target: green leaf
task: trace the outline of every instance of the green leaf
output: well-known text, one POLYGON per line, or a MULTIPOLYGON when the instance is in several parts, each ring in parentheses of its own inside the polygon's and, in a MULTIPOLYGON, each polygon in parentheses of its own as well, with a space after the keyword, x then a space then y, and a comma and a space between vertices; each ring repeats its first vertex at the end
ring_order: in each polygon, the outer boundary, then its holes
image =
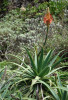
POLYGON ((4 98, 5 97, 9 87, 11 84, 7 84, 7 86, 5 86, 5 89, 3 93, 2 94, 2 98, 4 98))
POLYGON ((59 84, 57 85, 62 86, 60 78, 58 72, 57 74, 58 78, 58 82, 59 84))
POLYGON ((3 68, 1 69, 0 70, 0 79, 4 73, 3 70, 5 69, 3 68))
POLYGON ((13 57, 14 57, 18 59, 22 62, 23 60, 18 56, 11 54, 5 54, 13 57))
MULTIPOLYGON (((57 93, 60 99, 61 99, 62 95, 62 90, 58 89, 57 90, 58 93, 57 93)), ((60 86, 62 85, 61 82, 60 78, 57 72, 58 80, 57 85, 60 86)))
POLYGON ((60 57, 63 58, 66 54, 67 56, 68 52, 66 52, 60 57))
POLYGON ((55 61, 62 51, 60 51, 51 61, 49 65, 49 67, 51 67, 55 61))
POLYGON ((51 66, 51 70, 59 64, 62 60, 60 57, 59 61, 58 61, 54 64, 51 66))
POLYGON ((55 88, 59 88, 60 89, 68 92, 68 88, 67 87, 63 87, 59 86, 57 87, 52 87, 55 88))
POLYGON ((67 95, 67 91, 64 91, 63 95, 62 93, 62 100, 66 100, 67 95))
POLYGON ((63 68, 68 67, 66 66, 62 67, 60 67, 53 70, 46 75, 47 76, 51 75, 52 74, 56 71, 63 68))
POLYGON ((6 60, 6 65, 13 64, 11 65, 15 65, 22 68, 22 69, 26 69, 26 68, 19 64, 12 62, 7 62, 6 60))
POLYGON ((48 73, 50 69, 49 67, 46 67, 43 69, 42 70, 39 74, 40 77, 43 77, 48 74, 48 73))
POLYGON ((32 80, 32 82, 31 86, 34 86, 32 85, 36 84, 36 82, 41 78, 37 76, 36 75, 35 79, 32 80))
POLYGON ((35 46, 35 62, 36 70, 38 70, 37 65, 37 48, 35 46))
POLYGON ((54 49, 53 51, 52 49, 51 56, 49 58, 48 63, 50 63, 50 62, 53 58, 54 49))
POLYGON ((53 65, 51 68, 51 70, 59 64, 60 62, 65 60, 68 59, 68 57, 64 58, 63 59, 61 58, 54 64, 53 65))
POLYGON ((51 93, 54 97, 56 100, 60 100, 58 96, 55 92, 48 84, 43 81, 39 80, 39 82, 43 84, 49 89, 51 93))
POLYGON ((31 98, 23 97, 23 100, 35 100, 37 99, 31 98))
POLYGON ((41 50, 41 54, 39 59, 38 62, 38 72, 40 72, 42 68, 42 64, 43 58, 43 47, 41 50))
POLYGON ((2 61, 1 63, 0 61, 0 67, 3 67, 7 65, 7 62, 6 61, 2 61))
POLYGON ((47 54, 45 60, 43 62, 42 69, 46 66, 51 55, 52 51, 51 49, 47 54))
POLYGON ((35 74, 37 74, 37 72, 36 67, 30 54, 27 48, 26 50, 31 62, 32 68, 35 74))

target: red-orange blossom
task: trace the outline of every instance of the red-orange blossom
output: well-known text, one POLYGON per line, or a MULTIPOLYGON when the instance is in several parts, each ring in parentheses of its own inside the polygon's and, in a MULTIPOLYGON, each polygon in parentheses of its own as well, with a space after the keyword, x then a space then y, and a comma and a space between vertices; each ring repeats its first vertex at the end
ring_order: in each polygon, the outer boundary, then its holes
POLYGON ((51 23, 53 19, 52 15, 50 13, 49 8, 48 6, 47 11, 46 15, 45 15, 43 20, 45 24, 47 24, 48 27, 51 23))

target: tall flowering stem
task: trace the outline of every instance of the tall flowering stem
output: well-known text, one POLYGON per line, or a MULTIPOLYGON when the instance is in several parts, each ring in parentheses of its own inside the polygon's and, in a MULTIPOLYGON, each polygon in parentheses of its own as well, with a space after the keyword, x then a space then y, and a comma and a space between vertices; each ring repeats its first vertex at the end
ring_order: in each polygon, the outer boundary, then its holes
POLYGON ((48 32, 49 30, 47 26, 47 32, 44 43, 43 44, 43 48, 45 45, 47 40, 48 34, 48 32))
MULTIPOLYGON (((43 20, 44 22, 47 26, 47 31, 44 43, 43 44, 43 48, 45 46, 48 36, 49 29, 49 25, 50 25, 53 19, 52 15, 50 13, 49 8, 48 6, 47 11, 46 15, 45 15, 43 20)), ((43 92, 42 87, 42 83, 41 85, 41 90, 42 96, 42 100, 44 100, 43 92)), ((39 57, 39 55, 41 52, 41 50, 38 55, 39 57)))
POLYGON ((47 13, 45 15, 43 20, 44 22, 47 26, 47 31, 45 39, 45 42, 43 44, 43 48, 45 46, 47 39, 49 29, 49 25, 50 25, 53 19, 52 15, 50 13, 49 6, 47 9, 47 13))
MULTIPOLYGON (((43 19, 44 22, 47 26, 47 30, 45 40, 43 44, 43 48, 45 46, 48 36, 49 29, 49 25, 50 25, 53 19, 52 15, 50 13, 49 6, 47 9, 47 13, 45 15, 43 19)), ((40 53, 39 51, 38 56, 40 55, 41 51, 40 49, 40 53)))

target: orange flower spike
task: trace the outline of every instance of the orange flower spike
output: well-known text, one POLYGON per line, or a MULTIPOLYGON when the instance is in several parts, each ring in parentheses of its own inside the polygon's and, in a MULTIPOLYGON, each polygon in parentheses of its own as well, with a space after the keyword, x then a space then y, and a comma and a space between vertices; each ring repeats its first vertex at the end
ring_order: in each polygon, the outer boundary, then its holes
POLYGON ((51 23, 53 19, 52 15, 50 14, 49 7, 47 8, 47 12, 43 20, 45 24, 47 24, 48 27, 51 23))

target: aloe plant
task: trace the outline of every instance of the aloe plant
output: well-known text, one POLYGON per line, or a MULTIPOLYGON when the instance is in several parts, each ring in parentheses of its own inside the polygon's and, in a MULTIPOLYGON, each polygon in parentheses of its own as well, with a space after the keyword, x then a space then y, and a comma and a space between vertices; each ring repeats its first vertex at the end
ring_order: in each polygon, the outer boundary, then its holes
MULTIPOLYGON (((55 82, 54 82, 55 80, 53 79, 53 83, 52 80, 53 75, 52 74, 56 72, 58 70, 62 68, 64 67, 62 67, 56 68, 56 67, 59 63, 65 59, 66 58, 62 59, 63 56, 62 56, 58 58, 58 57, 62 51, 60 52, 55 56, 53 56, 53 52, 55 51, 50 50, 44 58, 43 54, 44 56, 43 52, 43 48, 42 47, 41 52, 38 58, 37 54, 37 50, 35 47, 35 59, 32 58, 31 54, 27 48, 26 51, 30 59, 31 65, 29 65, 25 64, 20 57, 14 55, 8 54, 11 56, 16 57, 16 59, 19 59, 21 63, 23 63, 23 65, 17 63, 5 61, 0 63, 0 66, 11 64, 11 65, 15 65, 19 67, 17 70, 14 70, 10 71, 9 69, 8 73, 12 73, 10 74, 12 75, 16 74, 15 75, 14 77, 10 77, 8 81, 9 81, 13 84, 12 87, 14 87, 16 85, 17 88, 19 84, 23 84, 23 86, 21 86, 22 91, 22 95, 23 97, 21 98, 28 98, 29 96, 29 99, 32 95, 33 98, 41 98, 42 97, 42 100, 44 100, 45 97, 46 99, 45 95, 47 91, 45 92, 44 92, 46 87, 47 89, 48 87, 48 91, 50 91, 54 99, 55 97, 55 100, 61 100, 55 91, 50 85, 50 80, 54 86, 55 86, 55 82), (39 95, 40 91, 42 96, 41 97, 39 95), (42 87, 46 86, 45 87, 45 88, 42 87)), ((58 88, 57 86, 56 88, 58 88)))
MULTIPOLYGON (((55 51, 50 50, 45 57, 44 59, 43 54, 43 47, 41 50, 41 53, 39 57, 37 55, 37 50, 35 50, 35 61, 33 60, 29 51, 28 50, 27 48, 26 50, 31 62, 31 68, 33 72, 32 75, 34 75, 34 77, 38 76, 42 78, 43 78, 47 75, 51 74, 51 73, 56 66, 62 61, 66 58, 62 59, 63 56, 61 57, 57 60, 58 57, 62 51, 61 51, 55 56, 53 56, 53 52, 55 51)), ((57 68, 53 71, 58 70, 58 68, 57 68)), ((60 69, 60 68, 59 67, 59 69, 60 69)))
POLYGON ((36 79, 32 79, 32 87, 37 81, 42 80, 44 83, 45 82, 46 86, 47 87, 49 88, 52 94, 55 98, 56 100, 60 100, 59 99, 58 95, 55 94, 49 85, 48 82, 50 80, 50 75, 61 68, 62 68, 62 67, 54 69, 61 61, 63 61, 62 57, 63 57, 63 56, 59 58, 57 62, 57 59, 59 55, 62 51, 57 54, 57 55, 53 57, 53 52, 54 51, 50 50, 45 57, 44 59, 43 55, 43 48, 41 49, 41 53, 39 57, 37 55, 37 51, 35 48, 35 62, 32 58, 30 53, 26 48, 26 50, 31 62, 31 66, 32 74, 30 71, 26 73, 28 73, 28 76, 26 77, 32 76, 34 76, 30 78, 34 78, 36 79), (46 81, 46 82, 43 80, 47 80, 48 79, 48 81, 46 81))

